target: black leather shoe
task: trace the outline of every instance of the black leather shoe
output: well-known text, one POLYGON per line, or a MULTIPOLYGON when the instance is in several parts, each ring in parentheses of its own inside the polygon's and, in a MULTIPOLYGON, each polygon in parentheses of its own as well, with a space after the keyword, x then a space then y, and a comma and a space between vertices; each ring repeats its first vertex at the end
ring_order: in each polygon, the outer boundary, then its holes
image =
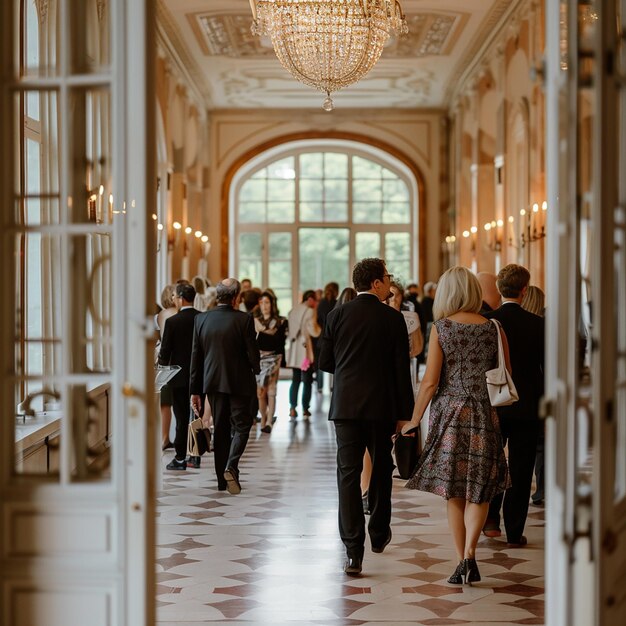
POLYGON ((507 545, 506 543, 507 548, 520 548, 525 547, 528 543, 526 536, 522 535, 518 541, 507 541, 507 545))
POLYGON ((383 553, 383 552, 386 547, 390 542, 392 538, 392 533, 390 528, 387 538, 383 543, 383 544, 379 546, 372 544, 372 552, 377 553, 383 553))
POLYGON ((227 468, 224 473, 224 477, 226 481, 227 485, 227 490, 230 494, 235 495, 239 494, 241 491, 241 487, 240 483, 238 479, 238 472, 233 468, 227 468))
POLYGON ((344 565, 344 572, 348 575, 352 576, 356 576, 360 574, 362 570, 362 557, 352 557, 348 556, 346 561, 344 565))
POLYGON ((162 447, 162 451, 164 451, 168 449, 172 449, 174 448, 174 444, 170 440, 166 440, 168 441, 163 442, 162 447))
POLYGON ((166 466, 167 471, 168 470, 186 470, 187 464, 185 460, 179 461, 175 458, 166 466))

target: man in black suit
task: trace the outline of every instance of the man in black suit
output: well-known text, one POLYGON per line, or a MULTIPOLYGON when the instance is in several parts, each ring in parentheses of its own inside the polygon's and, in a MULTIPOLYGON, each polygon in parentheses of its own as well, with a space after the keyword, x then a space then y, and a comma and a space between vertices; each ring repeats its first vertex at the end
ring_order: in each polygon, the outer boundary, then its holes
POLYGON ((186 470, 187 465, 186 460, 188 429, 190 414, 189 390, 190 378, 190 362, 192 347, 194 321, 199 311, 192 307, 196 293, 194 287, 188 283, 176 284, 174 300, 178 312, 166 320, 158 360, 160 365, 179 365, 181 369, 168 384, 173 396, 173 408, 176 420, 175 448, 176 452, 175 458, 165 467, 169 470, 186 470))
POLYGON ((252 316, 237 310, 241 291, 240 283, 235 278, 227 278, 218 284, 216 290, 217 307, 198 316, 195 323, 191 361, 191 403, 195 413, 200 416, 203 405, 203 394, 207 394, 214 421, 214 458, 219 490, 227 490, 232 494, 240 494, 239 462, 246 446, 257 409, 255 374, 260 373, 260 358, 252 316))
POLYGON ((523 532, 527 517, 537 442, 541 427, 538 413, 539 401, 543 394, 544 358, 544 319, 521 308, 521 303, 530 281, 530 275, 527 269, 519 265, 509 264, 498 273, 496 284, 502 299, 502 305, 496 310, 484 315, 500 322, 507 336, 513 380, 520 400, 509 406, 497 408, 504 445, 508 444, 511 487, 503 494, 496 496, 490 505, 487 521, 483 529, 485 535, 491 537, 500 536, 500 510, 503 503, 503 515, 508 547, 520 547, 528 544, 523 532))
POLYGON ((365 523, 361 495, 360 482, 364 453, 367 447, 372 461, 372 472, 369 491, 370 518, 368 528, 373 552, 381 553, 391 540, 392 438, 398 420, 410 420, 414 404, 410 373, 408 334, 402 313, 382 303, 389 297, 391 275, 387 273, 384 260, 371 258, 360 261, 353 269, 353 283, 358 293, 357 298, 328 313, 320 348, 320 368, 335 375, 329 417, 334 422, 338 449, 337 453, 339 504, 339 531, 348 556, 343 570, 351 576, 361 573, 365 539, 365 523))

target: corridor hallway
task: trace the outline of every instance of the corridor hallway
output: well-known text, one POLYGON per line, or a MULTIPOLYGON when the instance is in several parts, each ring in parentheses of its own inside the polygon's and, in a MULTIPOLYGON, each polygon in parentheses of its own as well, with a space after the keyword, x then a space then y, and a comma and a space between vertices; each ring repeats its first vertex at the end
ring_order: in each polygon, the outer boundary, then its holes
MULTIPOLYGON (((531 506, 526 531, 530 545, 523 549, 507 549, 504 539, 480 539, 477 555, 483 580, 472 587, 450 585, 445 582, 456 564, 447 527, 444 500, 434 495, 402 489, 405 481, 394 479, 392 530, 394 537, 383 555, 372 554, 367 541, 362 576, 353 579, 342 572, 344 552, 337 530, 334 427, 327 420, 328 397, 315 394, 311 424, 287 422, 289 381, 279 382, 278 420, 271 435, 261 434, 255 425, 241 466, 242 494, 234 496, 218 491, 211 457, 203 456, 201 469, 177 473, 164 471, 163 489, 158 497, 157 600, 159 626, 214 624, 318 624, 324 626, 383 624, 411 624, 430 625, 475 624, 497 626, 515 624, 544 624, 544 510, 531 506)), ((163 469, 171 457, 169 451, 162 459, 163 469)))

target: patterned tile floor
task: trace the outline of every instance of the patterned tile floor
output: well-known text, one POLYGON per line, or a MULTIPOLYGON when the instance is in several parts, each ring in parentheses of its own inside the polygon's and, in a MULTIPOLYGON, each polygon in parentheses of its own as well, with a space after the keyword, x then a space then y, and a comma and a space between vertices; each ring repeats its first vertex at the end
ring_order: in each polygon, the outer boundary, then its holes
MULTIPOLYGON (((526 532, 530 544, 522 549, 507 549, 504 540, 481 538, 477 554, 483 581, 471 587, 450 586, 445 582, 456 563, 447 528, 444 500, 432 495, 403 489, 404 480, 394 480, 392 542, 382 555, 373 554, 367 544, 362 577, 350 578, 342 573, 344 554, 337 530, 334 430, 325 417, 329 397, 315 394, 312 423, 290 424, 286 416, 288 381, 279 382, 279 418, 271 435, 261 434, 255 426, 241 465, 242 494, 234 496, 218 491, 211 457, 204 455, 201 469, 177 473, 164 471, 163 489, 158 498, 157 598, 159 626, 214 624, 374 625, 417 624, 421 625, 488 624, 544 624, 543 510, 531 506, 526 532)), ((172 456, 170 451, 163 458, 163 468, 172 456)))

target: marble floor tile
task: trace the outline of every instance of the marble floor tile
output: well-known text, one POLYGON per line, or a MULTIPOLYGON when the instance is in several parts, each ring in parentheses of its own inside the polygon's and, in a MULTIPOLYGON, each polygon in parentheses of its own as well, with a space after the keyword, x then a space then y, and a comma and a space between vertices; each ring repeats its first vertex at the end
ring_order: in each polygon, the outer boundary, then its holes
POLYGON ((491 626, 544 623, 544 510, 531 506, 526 531, 528 547, 507 550, 505 539, 480 538, 477 555, 483 580, 471 587, 450 585, 445 581, 457 564, 447 528, 445 501, 433 495, 403 489, 404 480, 394 479, 392 528, 394 537, 383 554, 373 554, 367 541, 362 576, 354 578, 343 575, 344 551, 337 532, 336 451, 333 427, 327 421, 328 396, 314 393, 313 417, 310 422, 288 422, 288 381, 279 382, 278 420, 271 434, 262 434, 255 425, 241 465, 242 493, 236 496, 217 491, 212 456, 204 455, 200 469, 174 473, 165 470, 173 451, 162 454, 163 488, 158 497, 157 612, 159 626, 282 624, 336 626, 365 626, 482 624, 491 626))

